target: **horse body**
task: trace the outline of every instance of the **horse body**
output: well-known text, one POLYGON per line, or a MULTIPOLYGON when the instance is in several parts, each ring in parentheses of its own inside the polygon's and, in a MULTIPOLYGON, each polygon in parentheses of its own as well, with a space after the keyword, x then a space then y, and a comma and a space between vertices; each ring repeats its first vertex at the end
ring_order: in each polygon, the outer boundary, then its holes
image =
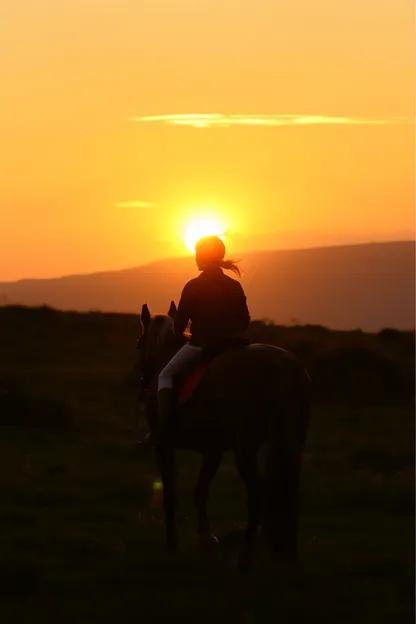
MULTIPOLYGON (((261 522, 273 553, 279 558, 295 559, 297 555, 297 507, 302 455, 309 421, 310 391, 310 378, 302 365, 291 353, 270 345, 253 344, 229 349, 212 359, 191 398, 183 405, 178 407, 171 445, 156 448, 156 458, 164 486, 164 503, 167 545, 176 545, 175 512, 176 500, 175 449, 189 449, 202 453, 202 465, 195 492, 199 536, 212 541, 207 511, 209 487, 218 469, 224 450, 231 450, 235 458, 237 470, 246 487, 248 496, 248 521, 240 561, 251 562, 253 542, 261 522), (264 475, 260 474, 257 458, 260 448, 265 448, 264 475)), ((157 406, 155 388, 153 383, 149 389, 146 405, 146 412, 151 430, 157 426, 157 406)), ((158 359, 162 362, 170 357, 166 353, 158 359)))
POLYGON ((306 389, 304 372, 299 363, 289 352, 269 345, 255 344, 230 350, 214 358, 209 365, 192 398, 183 411, 184 427, 208 427, 220 428, 227 432, 231 441, 246 435, 260 439, 267 436, 268 429, 273 428, 279 420, 279 406, 295 390, 306 389))

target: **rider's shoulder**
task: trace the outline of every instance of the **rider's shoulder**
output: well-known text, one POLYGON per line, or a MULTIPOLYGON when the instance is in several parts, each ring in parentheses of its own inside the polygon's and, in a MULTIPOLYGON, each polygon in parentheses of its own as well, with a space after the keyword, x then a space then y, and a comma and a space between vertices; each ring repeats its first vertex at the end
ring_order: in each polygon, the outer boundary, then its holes
POLYGON ((190 279, 185 285, 183 289, 184 292, 188 292, 191 291, 198 285, 199 281, 199 277, 195 277, 195 278, 190 279))
POLYGON ((224 273, 224 277, 228 284, 229 284, 237 290, 240 291, 242 288, 242 286, 239 280, 224 273))

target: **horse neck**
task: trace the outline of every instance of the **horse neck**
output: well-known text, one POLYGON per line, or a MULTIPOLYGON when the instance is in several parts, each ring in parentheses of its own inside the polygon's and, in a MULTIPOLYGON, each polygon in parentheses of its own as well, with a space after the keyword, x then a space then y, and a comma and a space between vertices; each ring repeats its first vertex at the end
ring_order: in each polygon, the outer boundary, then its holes
POLYGON ((176 343, 172 341, 167 341, 159 348, 159 352, 156 356, 154 362, 153 370, 151 376, 153 381, 157 380, 159 374, 185 342, 181 343, 180 342, 176 343))

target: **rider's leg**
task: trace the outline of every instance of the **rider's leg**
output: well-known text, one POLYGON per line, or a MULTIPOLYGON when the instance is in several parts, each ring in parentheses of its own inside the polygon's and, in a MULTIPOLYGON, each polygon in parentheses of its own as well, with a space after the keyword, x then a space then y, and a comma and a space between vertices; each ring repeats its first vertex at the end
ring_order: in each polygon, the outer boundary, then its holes
POLYGON ((192 345, 186 344, 176 353, 161 372, 158 379, 158 405, 159 431, 158 440, 169 439, 172 433, 173 415, 175 405, 174 380, 184 368, 198 361, 202 349, 192 345))

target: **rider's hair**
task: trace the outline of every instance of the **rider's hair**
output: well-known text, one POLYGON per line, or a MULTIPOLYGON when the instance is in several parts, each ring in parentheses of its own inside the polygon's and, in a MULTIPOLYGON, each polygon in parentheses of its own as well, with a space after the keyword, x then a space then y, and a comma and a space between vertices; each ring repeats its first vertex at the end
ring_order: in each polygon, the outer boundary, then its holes
POLYGON ((196 255, 203 259, 205 264, 208 266, 221 268, 225 270, 230 270, 241 278, 241 272, 236 263, 236 260, 229 259, 225 260, 224 258, 226 251, 225 245, 219 236, 208 236, 199 240, 196 245, 196 255))
POLYGON ((230 259, 226 260, 222 260, 220 264, 220 268, 231 271, 240 277, 241 277, 241 271, 239 267, 237 266, 236 262, 239 262, 238 261, 230 259))

